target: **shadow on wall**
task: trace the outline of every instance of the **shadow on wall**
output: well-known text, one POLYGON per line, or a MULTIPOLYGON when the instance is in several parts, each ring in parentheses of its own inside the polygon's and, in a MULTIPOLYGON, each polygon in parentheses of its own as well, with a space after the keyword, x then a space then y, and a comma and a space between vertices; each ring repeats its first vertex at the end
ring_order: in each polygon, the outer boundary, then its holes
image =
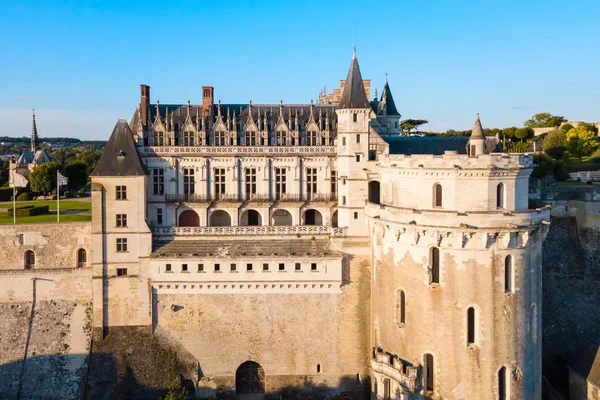
POLYGON ((28 356, 25 362, 21 360, 0 365, 0 399, 27 399, 82 398, 84 394, 86 375, 86 368, 77 368, 87 361, 88 354, 59 354, 55 355, 28 356))

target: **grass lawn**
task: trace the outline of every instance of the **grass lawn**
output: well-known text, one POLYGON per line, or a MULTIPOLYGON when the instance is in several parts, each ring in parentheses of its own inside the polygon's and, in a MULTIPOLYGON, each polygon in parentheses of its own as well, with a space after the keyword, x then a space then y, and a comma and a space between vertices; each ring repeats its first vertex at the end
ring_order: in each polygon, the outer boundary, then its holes
POLYGON ((593 185, 588 185, 585 181, 581 182, 571 181, 566 181, 564 182, 556 182, 556 185, 559 187, 586 187, 595 186, 593 185))
MULTIPOLYGON (((91 211, 91 202, 60 200, 60 211, 66 210, 91 211)), ((16 204, 17 208, 30 205, 37 206, 49 206, 49 209, 55 210, 57 206, 57 200, 49 200, 47 201, 17 201, 16 204)), ((5 203, 1 207, 12 208, 12 204, 5 203)))
MULTIPOLYGON (((53 212, 48 214, 33 216, 17 216, 17 224, 31 223, 50 222, 56 222, 57 220, 56 213, 53 212)), ((91 221, 91 215, 71 214, 60 214, 60 222, 91 221)), ((7 216, 6 213, 0 213, 0 224, 13 224, 13 216, 7 216)), ((61 203, 61 210, 62 208, 62 201, 61 203)))

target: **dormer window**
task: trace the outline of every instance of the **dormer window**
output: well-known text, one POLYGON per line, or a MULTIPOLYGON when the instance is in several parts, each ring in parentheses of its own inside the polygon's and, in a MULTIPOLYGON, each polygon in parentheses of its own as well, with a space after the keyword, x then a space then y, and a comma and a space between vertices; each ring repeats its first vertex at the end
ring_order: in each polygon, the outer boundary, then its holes
POLYGON ((215 146, 225 146, 226 142, 224 141, 226 140, 224 131, 216 131, 214 137, 215 138, 214 143, 215 146))
POLYGON ((276 145, 281 146, 285 146, 286 144, 286 132, 282 131, 277 131, 276 134, 276 145))
POLYGON ((183 145, 186 146, 194 146, 194 136, 193 132, 189 131, 185 131, 184 134, 183 141, 183 145))
POLYGON ((307 136, 306 145, 309 146, 314 146, 318 145, 317 138, 317 132, 313 131, 309 131, 308 133, 307 131, 307 136))

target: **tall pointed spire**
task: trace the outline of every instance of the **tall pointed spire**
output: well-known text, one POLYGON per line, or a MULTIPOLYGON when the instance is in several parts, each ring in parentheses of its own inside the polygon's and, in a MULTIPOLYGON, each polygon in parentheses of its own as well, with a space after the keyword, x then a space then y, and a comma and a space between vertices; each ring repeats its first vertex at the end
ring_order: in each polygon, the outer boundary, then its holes
POLYGON ((356 55, 356 49, 355 47, 347 78, 342 94, 339 106, 340 109, 349 108, 370 108, 369 100, 368 101, 356 55))
POLYGON ((32 112, 32 122, 31 143, 31 150, 34 154, 36 152, 39 146, 39 141, 36 122, 35 117, 35 109, 33 109, 32 112))
POLYGON ((390 116, 401 116, 397 109, 390 89, 388 82, 386 77, 386 83, 385 83, 381 98, 381 102, 378 107, 381 112, 384 107, 386 108, 386 114, 390 116))
POLYGON ((482 125, 480 120, 479 113, 477 113, 476 119, 474 124, 470 138, 473 139, 484 139, 484 135, 482 125))

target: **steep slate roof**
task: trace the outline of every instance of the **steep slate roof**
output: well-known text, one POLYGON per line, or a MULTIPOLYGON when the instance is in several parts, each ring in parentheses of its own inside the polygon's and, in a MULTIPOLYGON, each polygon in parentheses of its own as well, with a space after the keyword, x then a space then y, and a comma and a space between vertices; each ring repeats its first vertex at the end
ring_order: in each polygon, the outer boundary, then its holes
POLYGON ((573 362, 569 364, 569 368, 595 385, 600 387, 600 343, 598 340, 588 337, 584 341, 581 345, 573 362))
POLYGON ((407 155, 418 154, 424 154, 443 155, 445 151, 455 151, 459 154, 466 154, 466 148, 469 138, 466 136, 442 137, 411 137, 391 136, 393 137, 382 137, 389 145, 389 154, 403 154, 407 155))
POLYGON ((379 104, 378 105, 378 114, 383 114, 383 108, 387 106, 387 115, 392 116, 401 116, 397 109, 387 80, 386 80, 379 104))
POLYGON ((477 115, 472 131, 470 138, 473 139, 484 139, 485 137, 483 131, 482 125, 480 120, 479 113, 477 113, 477 115))
POLYGON ((350 67, 339 105, 339 109, 358 108, 370 108, 370 104, 366 95, 360 70, 356 56, 354 52, 351 62, 350 67))
POLYGON ((155 258, 162 257, 174 257, 180 255, 184 257, 199 257, 204 259, 212 257, 222 258, 227 257, 257 257, 282 259, 286 257, 327 256, 341 257, 341 253, 330 249, 330 241, 321 239, 313 240, 295 238, 294 240, 271 240, 258 242, 249 240, 178 240, 167 242, 153 242, 153 251, 151 257, 155 258))
POLYGON ((142 176, 148 174, 140 158, 135 145, 132 132, 126 120, 120 119, 117 123, 107 143, 106 147, 99 160, 95 169, 90 176, 142 176))

